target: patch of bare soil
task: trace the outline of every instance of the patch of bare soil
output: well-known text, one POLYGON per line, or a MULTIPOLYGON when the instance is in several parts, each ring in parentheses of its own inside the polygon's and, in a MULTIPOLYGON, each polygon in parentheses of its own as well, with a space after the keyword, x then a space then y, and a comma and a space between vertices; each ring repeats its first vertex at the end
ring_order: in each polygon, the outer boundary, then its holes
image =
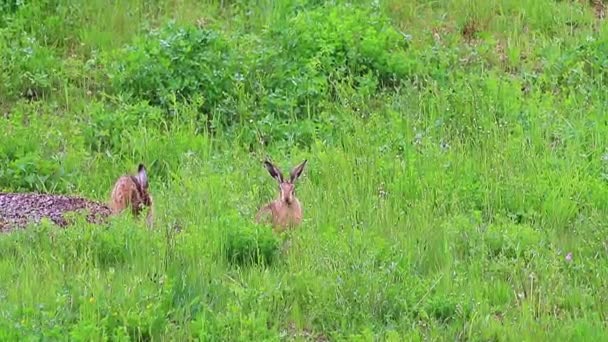
POLYGON ((47 218, 59 226, 64 227, 70 224, 64 215, 70 213, 85 212, 87 221, 91 223, 100 223, 111 214, 110 208, 104 204, 83 198, 49 194, 27 193, 0 193, 0 232, 6 232, 18 228, 22 228, 31 223, 39 223, 43 218, 47 218))
POLYGON ((469 42, 473 42, 476 41, 479 31, 480 31, 479 24, 476 20, 468 20, 464 25, 461 30, 461 34, 465 40, 465 41, 469 42))

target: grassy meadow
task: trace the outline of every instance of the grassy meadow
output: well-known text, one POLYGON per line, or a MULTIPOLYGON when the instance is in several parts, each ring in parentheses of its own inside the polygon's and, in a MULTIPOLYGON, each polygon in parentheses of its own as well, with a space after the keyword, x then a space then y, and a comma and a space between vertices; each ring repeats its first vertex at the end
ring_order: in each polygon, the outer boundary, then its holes
POLYGON ((153 229, 125 214, 102 227, 80 222, 63 230, 46 223, 0 236, 0 341, 422 341, 599 341, 608 339, 608 33, 606 2, 573 0, 335 1, 313 0, 202 1, 0 0, 0 191, 41 192, 76 195, 107 202, 114 180, 146 163, 157 217, 153 229), (273 234, 270 226, 252 222, 258 208, 278 195, 277 185, 262 165, 268 156, 286 172, 305 158, 309 161, 295 189, 305 211, 302 226, 283 235, 273 234))

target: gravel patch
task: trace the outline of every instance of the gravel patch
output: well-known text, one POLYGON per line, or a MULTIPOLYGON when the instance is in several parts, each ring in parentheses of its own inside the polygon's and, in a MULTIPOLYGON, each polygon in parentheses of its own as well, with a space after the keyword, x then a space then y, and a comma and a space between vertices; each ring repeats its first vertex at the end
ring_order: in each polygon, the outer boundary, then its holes
POLYGON ((84 211, 88 222, 93 223, 100 223, 111 214, 110 208, 105 204, 79 197, 49 194, 29 193, 0 193, 0 232, 6 232, 18 228, 22 228, 31 223, 39 223, 42 218, 47 218, 59 226, 64 227, 70 224, 63 215, 70 212, 79 212, 84 211))

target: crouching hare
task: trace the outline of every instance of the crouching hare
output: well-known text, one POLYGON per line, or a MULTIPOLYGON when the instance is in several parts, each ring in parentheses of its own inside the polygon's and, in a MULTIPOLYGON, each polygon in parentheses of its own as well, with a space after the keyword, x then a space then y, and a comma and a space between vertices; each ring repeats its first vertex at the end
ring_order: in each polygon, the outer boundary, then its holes
POLYGON ((148 189, 148 179, 146 169, 143 164, 139 164, 137 175, 123 175, 117 180, 112 191, 110 205, 113 215, 119 214, 130 206, 134 216, 138 218, 142 210, 148 209, 146 220, 148 226, 151 227, 153 219, 152 206, 152 198, 148 189))
POLYGON ((294 227, 300 224, 302 219, 302 207, 295 195, 295 181, 299 178, 303 171, 307 161, 305 160, 291 171, 289 179, 285 179, 281 171, 273 164, 268 160, 264 162, 266 168, 271 176, 276 179, 279 185, 279 189, 280 193, 278 198, 262 207, 256 215, 256 222, 260 222, 261 214, 270 213, 272 217, 272 223, 275 231, 280 232, 288 228, 294 227))

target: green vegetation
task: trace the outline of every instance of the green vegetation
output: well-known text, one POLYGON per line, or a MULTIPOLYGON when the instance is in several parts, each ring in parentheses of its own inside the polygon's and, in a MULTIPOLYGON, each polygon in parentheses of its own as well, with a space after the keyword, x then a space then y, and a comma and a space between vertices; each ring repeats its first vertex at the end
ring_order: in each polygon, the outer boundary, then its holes
POLYGON ((44 224, 0 236, 0 340, 242 340, 355 340, 596 341, 608 339, 608 91, 608 26, 603 16, 608 7, 600 1, 534 0, 377 1, 269 0, 194 1, 0 0, 0 191, 38 191, 73 194, 106 201, 116 177, 146 162, 157 214, 153 231, 124 214, 105 227, 82 222, 64 230, 44 224), (279 237, 252 222, 258 208, 277 194, 276 185, 260 162, 268 155, 283 168, 309 159, 296 193, 304 206, 303 225, 279 237))

